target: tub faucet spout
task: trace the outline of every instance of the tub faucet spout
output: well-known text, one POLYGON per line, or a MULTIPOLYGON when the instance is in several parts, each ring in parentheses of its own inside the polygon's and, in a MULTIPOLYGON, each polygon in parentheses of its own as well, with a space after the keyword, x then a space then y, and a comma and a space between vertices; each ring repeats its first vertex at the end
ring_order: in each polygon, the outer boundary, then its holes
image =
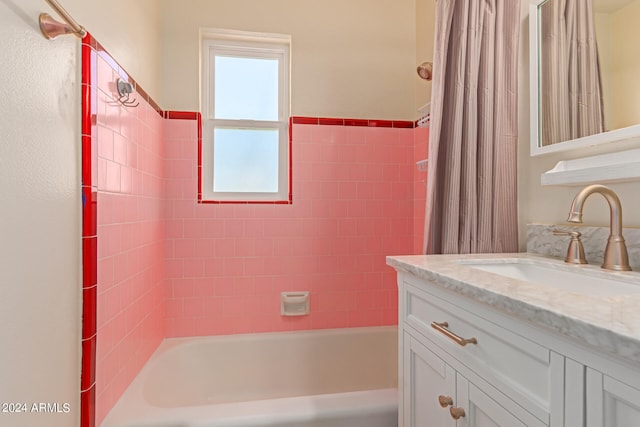
POLYGON ((604 269, 620 271, 627 271, 631 270, 629 265, 627 249, 622 233, 622 212, 621 203, 616 193, 608 187, 601 185, 590 185, 581 190, 574 198, 571 206, 569 216, 567 220, 574 223, 582 223, 582 213, 584 203, 589 196, 594 193, 599 193, 607 200, 610 210, 610 233, 605 250, 602 268, 604 269))

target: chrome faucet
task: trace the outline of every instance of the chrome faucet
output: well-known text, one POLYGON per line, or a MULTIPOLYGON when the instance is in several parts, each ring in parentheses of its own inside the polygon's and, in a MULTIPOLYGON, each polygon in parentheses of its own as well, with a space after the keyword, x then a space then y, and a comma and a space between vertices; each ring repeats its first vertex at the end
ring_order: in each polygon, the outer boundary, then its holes
POLYGON ((628 259, 628 255, 625 241, 622 235, 622 214, 621 203, 618 197, 614 191, 608 187, 601 185, 589 185, 580 191, 575 197, 571 206, 568 221, 574 223, 582 223, 582 217, 583 205, 586 199, 593 193, 599 193, 607 200, 610 210, 610 235, 605 249, 602 267, 604 269, 620 271, 627 271, 631 270, 628 259))

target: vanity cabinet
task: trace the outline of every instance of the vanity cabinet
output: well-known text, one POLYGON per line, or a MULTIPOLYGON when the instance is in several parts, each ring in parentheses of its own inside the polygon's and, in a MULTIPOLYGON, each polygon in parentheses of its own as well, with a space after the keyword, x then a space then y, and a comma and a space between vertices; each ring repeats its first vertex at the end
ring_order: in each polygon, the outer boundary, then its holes
POLYGON ((586 368, 586 427, 611 426, 640 426, 640 390, 635 388, 595 370, 586 368))
MULTIPOLYGON (((502 426, 527 427, 514 413, 523 411, 514 402, 504 396, 498 396, 499 392, 491 387, 483 390, 449 365, 423 345, 418 339, 405 332, 404 343, 405 347, 404 384, 402 415, 402 426, 456 426, 458 421, 469 427, 497 427, 502 426)), ((532 426, 545 426, 538 420, 530 419, 532 426)))
POLYGON ((456 395, 455 371, 419 341, 406 332, 404 333, 403 370, 401 377, 405 378, 404 389, 401 393, 404 397, 403 404, 400 408, 399 413, 405 416, 403 426, 452 426, 456 423, 451 417, 448 409, 444 409, 448 404, 455 405, 456 395))
POLYGON ((480 303, 408 273, 398 272, 399 300, 399 427, 449 426, 462 427, 543 427, 640 427, 640 367, 599 353, 594 349, 502 312, 489 304, 480 303))

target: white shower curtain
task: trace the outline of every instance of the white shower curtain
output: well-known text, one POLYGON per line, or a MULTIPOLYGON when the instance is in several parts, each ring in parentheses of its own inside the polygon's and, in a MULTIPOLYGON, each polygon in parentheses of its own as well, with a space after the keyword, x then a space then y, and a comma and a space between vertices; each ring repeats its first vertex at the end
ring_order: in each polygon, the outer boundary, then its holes
POLYGON ((591 0, 552 0, 541 6, 540 70, 541 80, 540 104, 541 108, 541 137, 543 146, 604 132, 603 104, 593 6, 591 0))
POLYGON ((472 253, 517 251, 517 132, 518 52, 520 17, 520 0, 436 0, 436 32, 431 110, 431 123, 425 231, 425 253, 472 253))

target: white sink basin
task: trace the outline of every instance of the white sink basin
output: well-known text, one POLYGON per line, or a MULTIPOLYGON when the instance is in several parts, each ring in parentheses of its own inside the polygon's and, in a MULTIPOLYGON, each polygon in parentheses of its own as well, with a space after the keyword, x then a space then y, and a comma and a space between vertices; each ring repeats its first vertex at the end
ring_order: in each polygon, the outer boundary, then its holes
MULTIPOLYGON (((636 294, 640 293, 640 284, 632 283, 630 278, 625 280, 615 275, 629 273, 610 273, 603 270, 587 270, 582 267, 559 264, 547 263, 540 261, 520 259, 496 260, 461 260, 460 263, 473 268, 511 278, 566 291, 592 295, 608 296, 636 294)), ((638 276, 634 275, 635 280, 638 280, 638 276)))

